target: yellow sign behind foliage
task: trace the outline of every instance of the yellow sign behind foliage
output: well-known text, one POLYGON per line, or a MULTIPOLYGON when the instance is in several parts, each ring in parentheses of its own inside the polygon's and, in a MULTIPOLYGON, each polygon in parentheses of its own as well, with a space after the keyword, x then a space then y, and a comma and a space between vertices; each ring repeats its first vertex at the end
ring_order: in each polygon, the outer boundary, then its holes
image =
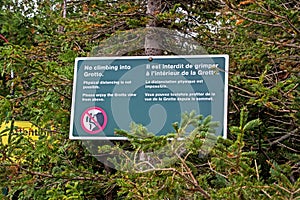
MULTIPOLYGON (((13 133, 23 133, 24 135, 29 137, 34 140, 38 140, 39 136, 44 135, 49 136, 50 134, 39 128, 33 125, 31 122, 27 121, 14 121, 13 133)), ((8 144, 8 135, 10 131, 11 127, 11 121, 10 121, 6 123, 2 123, 1 127, 0 128, 0 133, 2 141, 2 144, 8 144)))

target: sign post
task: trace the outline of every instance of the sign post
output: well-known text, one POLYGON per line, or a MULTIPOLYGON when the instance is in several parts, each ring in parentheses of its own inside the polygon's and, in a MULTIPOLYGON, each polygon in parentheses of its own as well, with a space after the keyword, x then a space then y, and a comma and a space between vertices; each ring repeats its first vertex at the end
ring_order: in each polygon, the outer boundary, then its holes
POLYGON ((129 57, 88 57, 76 58, 75 63, 72 104, 69 139, 96 140, 123 140, 127 138, 114 135, 114 128, 128 130, 131 122, 139 123, 147 127, 148 130, 156 135, 163 135, 172 132, 172 123, 181 121, 181 113, 194 111, 204 116, 212 115, 214 121, 218 121, 220 125, 216 134, 226 138, 227 121, 228 75, 228 70, 229 60, 228 55, 196 55, 194 56, 155 56, 151 57, 147 56, 129 57))

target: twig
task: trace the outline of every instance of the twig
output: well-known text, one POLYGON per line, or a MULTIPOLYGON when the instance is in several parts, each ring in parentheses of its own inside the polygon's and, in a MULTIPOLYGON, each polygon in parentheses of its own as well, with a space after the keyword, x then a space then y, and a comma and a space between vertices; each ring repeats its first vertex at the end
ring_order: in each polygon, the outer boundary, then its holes
POLYGON ((258 24, 265 25, 273 27, 277 27, 284 28, 281 23, 274 24, 262 21, 255 20, 247 17, 243 15, 242 15, 235 10, 229 7, 230 10, 235 14, 241 18, 248 21, 258 24))
POLYGON ((293 44, 289 44, 273 41, 264 40, 259 38, 256 40, 267 43, 268 44, 275 44, 281 46, 295 48, 300 49, 300 46, 298 46, 293 44))
POLYGON ((170 171, 175 172, 181 175, 181 173, 174 168, 154 168, 150 169, 147 169, 142 171, 138 171, 138 173, 146 173, 158 171, 170 171))
POLYGON ((240 111, 240 110, 234 101, 233 98, 230 98, 231 101, 234 106, 239 113, 240 111))
POLYGON ((256 159, 254 159, 255 166, 257 178, 258 182, 260 178, 259 176, 259 173, 256 159))
POLYGON ((273 199, 266 191, 262 189, 262 192, 266 195, 271 199, 273 199))
MULTIPOLYGON (((270 118, 270 120, 281 123, 282 124, 288 125, 292 125, 292 122, 287 122, 273 118, 270 118)), ((267 112, 264 113, 269 114, 267 112)))
POLYGON ((210 170, 219 175, 227 179, 229 178, 227 176, 220 173, 213 169, 210 162, 208 160, 208 163, 210 170))
POLYGON ((266 8, 260 4, 258 2, 258 6, 259 6, 264 10, 270 14, 278 18, 284 19, 292 28, 295 32, 299 34, 300 32, 291 22, 288 17, 279 15, 272 11, 266 8))
POLYGON ((136 166, 137 167, 144 164, 149 165, 152 169, 156 169, 155 168, 149 161, 142 161, 144 162, 137 163, 136 166))
POLYGON ((279 145, 288 149, 294 152, 299 153, 300 153, 300 151, 294 149, 283 144, 279 142, 278 141, 278 145, 279 145))
POLYGON ((1 40, 2 38, 6 43, 10 43, 9 42, 1 33, 0 36, 1 40))
POLYGON ((292 194, 290 193, 292 192, 287 189, 275 183, 274 184, 274 185, 285 191, 290 194, 292 194))
POLYGON ((113 13, 107 14, 110 16, 134 16, 139 15, 140 16, 144 16, 144 14, 140 13, 121 13, 117 14, 113 13))
POLYGON ((63 18, 66 18, 67 12, 67 0, 64 0, 63 3, 63 18))
POLYGON ((255 97, 256 95, 242 88, 229 84, 229 87, 231 87, 235 89, 237 89, 244 92, 252 97, 255 97))

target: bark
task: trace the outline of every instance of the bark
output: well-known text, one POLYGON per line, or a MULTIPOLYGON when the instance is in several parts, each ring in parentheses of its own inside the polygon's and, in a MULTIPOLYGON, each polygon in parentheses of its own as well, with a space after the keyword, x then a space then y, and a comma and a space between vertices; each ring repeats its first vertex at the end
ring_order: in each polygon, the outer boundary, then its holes
MULTIPOLYGON (((63 2, 61 6, 62 8, 62 17, 65 18, 66 18, 67 14, 67 0, 63 0, 63 2)), ((63 31, 64 33, 64 26, 59 26, 58 28, 58 32, 62 33, 63 31)))
POLYGON ((160 55, 162 54, 161 45, 161 39, 160 35, 155 27, 157 27, 157 19, 156 15, 160 13, 161 11, 161 0, 148 0, 147 5, 147 13, 146 13, 149 17, 149 21, 146 28, 147 33, 145 37, 145 55, 150 56, 160 55))

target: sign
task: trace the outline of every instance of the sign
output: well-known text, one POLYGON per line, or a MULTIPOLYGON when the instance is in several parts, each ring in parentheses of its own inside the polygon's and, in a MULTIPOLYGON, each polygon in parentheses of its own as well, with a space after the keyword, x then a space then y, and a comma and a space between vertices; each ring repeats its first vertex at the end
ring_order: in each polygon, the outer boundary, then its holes
POLYGON ((98 107, 91 107, 84 111, 81 118, 81 125, 82 127, 85 131, 86 132, 90 134, 96 134, 104 130, 105 127, 107 123, 107 116, 104 110, 98 107))
MULTIPOLYGON (((31 122, 27 121, 14 121, 14 127, 13 132, 18 134, 19 133, 23 133, 24 135, 29 137, 34 140, 38 140, 39 136, 44 135, 48 136, 51 134, 49 133, 44 133, 46 132, 42 130, 32 124, 31 122)), ((6 122, 8 123, 2 123, 0 127, 0 133, 2 141, 2 144, 8 144, 8 135, 10 131, 11 127, 11 121, 6 122)))
POLYGON ((226 138, 227 120, 228 76, 228 72, 229 59, 228 55, 196 55, 194 56, 155 56, 151 57, 147 56, 107 57, 82 57, 76 58, 75 63, 73 88, 72 105, 69 138, 74 139, 101 140, 123 140, 127 138, 114 135, 114 130, 117 129, 129 130, 130 124, 133 122, 144 125, 148 130, 156 135, 165 135, 174 131, 172 127, 172 123, 181 121, 181 113, 194 111, 204 116, 213 115, 213 121, 218 121, 220 125, 217 129, 217 134, 226 138))

